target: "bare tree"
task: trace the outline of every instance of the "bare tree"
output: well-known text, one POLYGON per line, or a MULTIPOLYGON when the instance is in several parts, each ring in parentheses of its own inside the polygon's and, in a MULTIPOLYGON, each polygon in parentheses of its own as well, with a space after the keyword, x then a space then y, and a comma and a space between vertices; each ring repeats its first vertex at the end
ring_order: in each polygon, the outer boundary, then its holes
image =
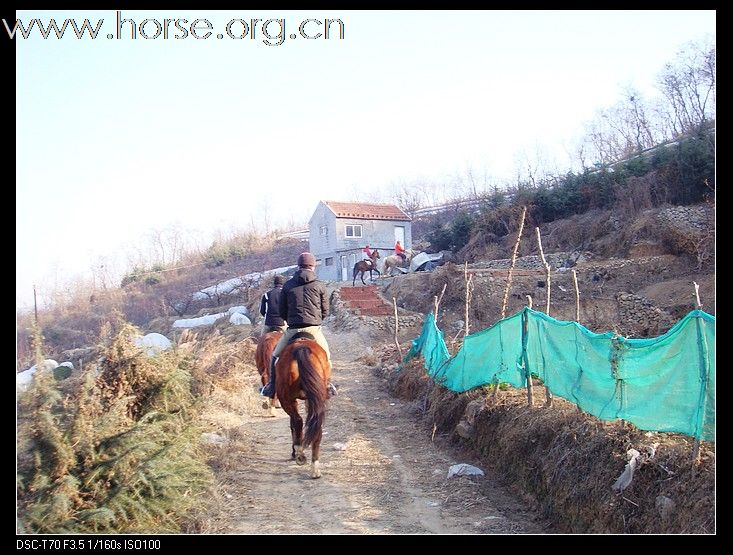
POLYGON ((715 119, 715 91, 716 57, 715 45, 710 38, 699 42, 690 42, 679 51, 674 62, 666 64, 658 79, 658 86, 667 101, 673 134, 678 135, 695 130, 707 122, 715 119))
POLYGON ((424 197, 421 191, 407 183, 406 181, 402 180, 399 182, 391 184, 392 192, 392 196, 397 205, 405 212, 412 217, 415 211, 425 206, 424 197))

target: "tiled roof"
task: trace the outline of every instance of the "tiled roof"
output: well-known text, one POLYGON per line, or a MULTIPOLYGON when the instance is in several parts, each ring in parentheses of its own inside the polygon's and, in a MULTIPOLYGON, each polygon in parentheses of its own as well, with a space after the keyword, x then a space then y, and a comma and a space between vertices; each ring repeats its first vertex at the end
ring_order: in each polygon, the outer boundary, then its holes
POLYGON ((355 203, 328 201, 321 201, 338 217, 347 218, 369 219, 388 220, 409 221, 412 219, 394 204, 355 203))

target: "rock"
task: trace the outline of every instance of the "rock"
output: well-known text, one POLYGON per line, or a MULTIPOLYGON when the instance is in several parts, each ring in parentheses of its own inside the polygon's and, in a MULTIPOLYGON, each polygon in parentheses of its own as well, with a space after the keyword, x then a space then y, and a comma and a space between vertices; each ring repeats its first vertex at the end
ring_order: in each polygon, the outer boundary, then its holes
POLYGON ((37 370, 44 371, 54 371, 59 365, 54 359, 46 359, 39 365, 39 368, 35 365, 28 369, 17 374, 16 377, 16 388, 21 391, 26 391, 30 385, 33 377, 37 370))
POLYGON ((171 327, 178 328, 192 328, 202 326, 206 326, 214 324, 219 319, 227 315, 226 313, 217 313, 215 314, 207 315, 195 318, 187 319, 182 319, 176 320, 171 327))
POLYGON ((480 468, 464 463, 453 465, 448 470, 447 478, 449 479, 455 476, 484 476, 484 472, 480 468))
POLYGON ((232 313, 229 320, 231 324, 236 325, 251 325, 251 321, 245 314, 241 313, 232 313))
POLYGON ((157 333, 151 333, 144 336, 139 336, 135 337, 134 342, 135 346, 141 347, 147 356, 154 356, 162 352, 171 348, 172 343, 168 338, 161 334, 157 333))

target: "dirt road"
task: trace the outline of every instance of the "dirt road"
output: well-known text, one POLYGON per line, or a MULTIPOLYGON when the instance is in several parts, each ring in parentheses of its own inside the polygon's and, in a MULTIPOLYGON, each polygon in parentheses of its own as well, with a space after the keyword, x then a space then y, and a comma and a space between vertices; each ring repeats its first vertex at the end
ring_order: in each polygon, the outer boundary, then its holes
POLYGON ((210 523, 211 531, 232 534, 439 534, 548 533, 547 528, 518 500, 498 485, 487 469, 485 477, 447 477, 449 465, 460 463, 478 464, 460 456, 437 438, 432 443, 430 435, 419 423, 408 404, 389 396, 369 367, 353 360, 363 351, 364 340, 356 334, 334 336, 327 331, 334 364, 334 381, 339 388, 339 395, 329 401, 321 453, 322 479, 314 480, 309 477, 310 465, 298 466, 290 459, 291 445, 288 418, 281 409, 275 418, 262 417, 249 418, 238 428, 237 441, 242 449, 229 452, 220 475, 224 506, 210 523))

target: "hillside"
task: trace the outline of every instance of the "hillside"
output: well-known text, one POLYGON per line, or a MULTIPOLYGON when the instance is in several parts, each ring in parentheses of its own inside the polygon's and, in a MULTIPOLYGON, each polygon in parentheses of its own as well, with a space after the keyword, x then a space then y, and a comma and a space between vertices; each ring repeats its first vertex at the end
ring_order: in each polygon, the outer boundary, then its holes
MULTIPOLYGON (((423 319, 441 293, 438 323, 451 354, 461 347, 465 323, 465 271, 474 277, 468 319, 471 333, 493 325, 499 319, 517 230, 500 237, 472 234, 464 247, 434 271, 378 278, 373 288, 330 283, 332 313, 324 326, 334 354, 334 380, 342 393, 332 400, 325 427, 323 479, 305 486, 323 501, 303 512, 301 501, 273 513, 269 500, 290 490, 292 481, 302 484, 304 470, 286 459, 290 434, 281 410, 273 420, 259 407, 253 353, 260 326, 232 325, 227 318, 189 332, 172 326, 175 319, 219 312, 233 305, 245 305, 255 320, 260 294, 269 288, 268 279, 229 295, 188 303, 186 312, 169 309, 202 288, 244 273, 290 264, 306 246, 292 239, 245 258, 167 278, 156 284, 129 284, 127 301, 163 297, 170 306, 140 326, 142 332, 158 332, 172 339, 193 373, 201 408, 202 445, 216 484, 179 525, 190 533, 289 533, 297 530, 342 533, 706 533, 715 532, 715 445, 703 441, 695 465, 690 465, 695 442, 682 434, 645 432, 622 422, 603 422, 558 398, 551 407, 527 408, 525 391, 511 388, 495 396, 485 386, 457 395, 431 381, 418 360, 399 368, 390 301, 397 303, 400 322, 398 338, 404 349, 419 334, 423 319), (611 490, 633 448, 645 455, 631 485, 620 495, 611 490), (447 467, 466 462, 484 470, 486 477, 444 478, 447 467), (515 465, 518 455, 527 464, 515 465)), ((595 332, 611 330, 631 338, 660 336, 695 306, 694 281, 706 311, 715 314, 714 231, 714 206, 704 203, 691 206, 650 208, 631 214, 598 210, 541 225, 544 252, 552 267, 550 282, 552 317, 576 320, 575 270, 580 296, 578 321, 595 332)), ((508 298, 507 316, 532 302, 536 309, 544 310, 548 290, 546 272, 540 264, 535 229, 525 227, 508 298)), ((70 394, 74 383, 81 383, 80 365, 85 368, 101 354, 91 341, 74 350, 59 345, 43 354, 80 363, 64 386, 70 394)), ((102 320, 102 302, 94 302, 91 321, 102 320)), ((430 248, 428 237, 415 237, 413 243, 430 248)), ((538 382, 535 395, 544 398, 543 387, 538 382)), ((32 491, 22 495, 31 508, 32 491)), ((70 316, 82 322, 80 310, 70 316)))

